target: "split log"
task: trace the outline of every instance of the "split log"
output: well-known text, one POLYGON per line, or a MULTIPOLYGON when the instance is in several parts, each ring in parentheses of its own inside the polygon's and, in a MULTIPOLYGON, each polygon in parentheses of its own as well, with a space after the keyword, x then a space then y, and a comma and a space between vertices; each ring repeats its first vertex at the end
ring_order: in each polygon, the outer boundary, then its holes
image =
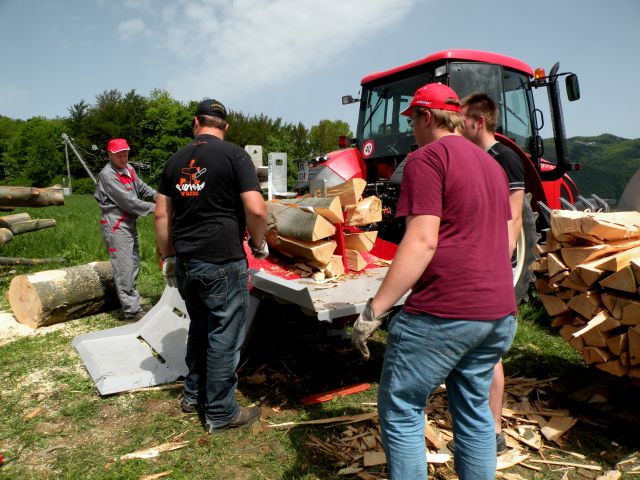
POLYGON ((0 217, 0 227, 7 228, 11 225, 17 223, 31 220, 31 216, 27 213, 19 213, 16 214, 0 217))
POLYGON ((44 258, 40 259, 36 258, 35 259, 25 258, 0 257, 0 265, 28 265, 32 266, 37 265, 42 265, 52 263, 59 263, 61 264, 69 262, 66 258, 55 257, 53 258, 44 258))
POLYGON ((610 258, 608 257, 602 261, 597 263, 597 268, 604 270, 611 271, 615 272, 620 270, 625 267, 629 266, 631 262, 634 258, 640 258, 640 247, 636 247, 631 249, 623 251, 619 253, 614 255, 610 258))
POLYGON ((311 242, 289 238, 279 235, 275 228, 268 231, 266 236, 269 247, 279 251, 290 256, 303 258, 316 261, 325 264, 329 263, 337 245, 336 241, 330 240, 322 240, 311 242))
POLYGON ((557 274, 568 270, 568 268, 562 261, 559 255, 555 253, 549 253, 546 258, 547 258, 548 268, 548 274, 551 278, 557 274))
POLYGON ((354 205, 349 205, 345 207, 345 224, 351 226, 360 226, 378 222, 382 220, 382 204, 380 199, 375 196, 370 196, 363 199, 354 205))
POLYGON ((346 253, 347 263, 349 270, 356 271, 360 271, 366 268, 367 262, 358 251, 354 250, 346 249, 346 253))
POLYGON ((365 188, 367 184, 366 180, 358 178, 354 178, 337 186, 328 188, 327 193, 327 197, 340 196, 340 201, 342 206, 357 204, 361 199, 365 188))
POLYGON ((630 240, 624 240, 616 241, 605 244, 600 244, 587 246, 571 247, 562 248, 561 252, 563 260, 568 267, 574 268, 581 264, 589 262, 608 255, 640 246, 640 239, 632 239, 630 240))
POLYGON ((0 186, 0 205, 13 206, 41 207, 53 205, 64 205, 64 198, 62 186, 56 185, 57 186, 46 188, 25 187, 13 186, 0 186))
POLYGON ((38 230, 54 227, 56 223, 55 219, 37 219, 11 224, 9 228, 15 236, 16 235, 38 230))
POLYGON ((275 220, 275 227, 279 235, 288 238, 306 241, 314 241, 329 237, 335 234, 336 229, 330 222, 320 215, 279 203, 273 202, 267 202, 268 215, 275 220))
POLYGON ((328 197, 324 198, 320 197, 307 197, 288 199, 277 199, 278 203, 284 204, 310 210, 321 215, 331 223, 334 224, 343 223, 344 219, 340 197, 336 196, 337 197, 328 197))
POLYGON ((591 240, 610 241, 640 237, 640 212, 615 212, 611 213, 589 212, 566 210, 554 210, 551 219, 551 227, 555 237, 560 241, 569 240, 576 238, 591 240))
POLYGON ((8 300, 15 317, 19 322, 34 328, 50 325, 93 314, 115 307, 118 303, 114 283, 111 262, 95 262, 89 264, 62 269, 44 271, 28 275, 18 275, 11 281, 7 295, 8 300))
POLYGON ((0 246, 5 244, 12 240, 13 236, 13 233, 7 228, 0 228, 0 246))
POLYGON ((610 275, 599 282, 603 287, 611 288, 625 292, 635 293, 637 288, 634 274, 630 267, 626 267, 610 275))
POLYGON ((378 231, 368 231, 366 232, 361 232, 345 234, 344 239, 346 248, 360 252, 369 252, 373 247, 375 243, 377 236, 378 231))
POLYGON ((601 308, 600 292, 596 291, 587 291, 571 298, 568 303, 567 306, 581 315, 586 318, 592 318, 598 309, 601 308))

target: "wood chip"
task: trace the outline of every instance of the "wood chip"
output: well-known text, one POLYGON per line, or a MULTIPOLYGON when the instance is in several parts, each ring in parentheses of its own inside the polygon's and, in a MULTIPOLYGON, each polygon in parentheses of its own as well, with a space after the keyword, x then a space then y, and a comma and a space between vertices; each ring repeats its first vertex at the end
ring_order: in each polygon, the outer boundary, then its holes
POLYGON ((530 463, 537 463, 551 465, 557 465, 566 467, 570 467, 581 468, 589 470, 599 471, 603 470, 601 466, 587 464, 583 464, 569 463, 557 461, 541 460, 533 460, 529 460, 530 463))
POLYGON ((153 458, 158 456, 162 453, 179 449, 186 447, 189 443, 187 440, 182 442, 169 442, 145 449, 126 454, 120 457, 121 460, 134 459, 138 458, 143 459, 153 458))

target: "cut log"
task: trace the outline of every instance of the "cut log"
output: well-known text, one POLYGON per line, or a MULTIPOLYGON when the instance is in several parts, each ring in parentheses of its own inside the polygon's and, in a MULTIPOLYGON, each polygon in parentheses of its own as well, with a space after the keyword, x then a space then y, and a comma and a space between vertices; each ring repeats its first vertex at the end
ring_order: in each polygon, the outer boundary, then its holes
POLYGON ((567 306, 581 315, 586 318, 591 318, 595 315, 596 311, 602 308, 601 306, 600 291, 591 290, 582 293, 570 299, 567 306))
POLYGON ((13 233, 7 228, 0 228, 0 246, 5 244, 12 240, 13 236, 13 233))
POLYGON ((574 268, 581 264, 586 263, 611 254, 631 249, 640 246, 640 239, 636 239, 615 241, 605 244, 574 247, 566 247, 561 249, 562 259, 569 268, 574 268))
POLYGON ((333 278, 338 277, 345 274, 345 270, 343 261, 341 255, 333 255, 330 262, 325 270, 325 275, 329 278, 333 278))
POLYGON ((570 276, 569 271, 565 270, 566 271, 562 271, 551 277, 549 277, 549 283, 552 287, 554 286, 558 286, 563 282, 570 276))
POLYGON ((599 281, 599 283, 604 287, 631 293, 635 293, 637 288, 634 274, 630 267, 628 266, 599 281))
POLYGON ((542 302, 545 309, 550 316, 553 316, 566 313, 570 311, 566 303, 560 299, 555 296, 551 295, 544 294, 540 294, 540 299, 542 302))
POLYGON ((269 217, 275 220, 275 227, 279 235, 288 238, 306 241, 314 241, 329 237, 335 234, 336 228, 330 222, 320 215, 297 208, 274 202, 267 202, 267 208, 269 217))
POLYGON ((575 326, 584 325, 586 322, 581 319, 581 317, 575 315, 569 314, 563 314, 552 317, 551 322, 551 327, 555 328, 559 328, 565 325, 571 325, 575 326))
POLYGON ((31 216, 27 213, 20 213, 16 214, 0 217, 0 228, 7 228, 15 223, 23 222, 26 221, 31 220, 31 216))
POLYGON ((567 266, 562 261, 560 257, 557 253, 549 253, 546 257, 548 261, 548 273, 549 277, 553 277, 557 274, 568 270, 567 266))
POLYGON ((612 256, 598 265, 599 269, 611 271, 615 272, 629 265, 631 261, 635 258, 640 258, 640 247, 636 247, 621 252, 612 256))
POLYGON ((606 313, 606 311, 602 310, 595 316, 588 321, 586 325, 581 328, 577 331, 573 333, 573 336, 576 337, 580 336, 606 322, 609 317, 606 313))
POLYGON ((631 366, 635 366, 640 365, 640 325, 637 325, 628 329, 628 338, 629 350, 628 348, 629 356, 629 362, 631 366))
POLYGON ((621 334, 611 337, 607 339, 607 348, 614 354, 620 356, 624 352, 628 350, 628 336, 626 332, 621 334))
POLYGON ((328 197, 324 198, 320 197, 307 197, 288 199, 278 199, 276 202, 309 210, 319 214, 333 224, 343 223, 344 219, 342 210, 342 206, 339 195, 335 197, 328 197))
POLYGON ((354 250, 346 249, 346 253, 347 263, 349 270, 356 271, 360 271, 366 268, 367 262, 358 251, 354 250))
POLYGON ((575 269, 570 272, 568 277, 559 285, 563 287, 577 290, 581 292, 585 292, 589 290, 589 286, 586 285, 582 280, 576 269, 575 269))
POLYGON ((52 258, 41 258, 43 259, 35 258, 36 259, 24 258, 0 257, 0 265, 42 265, 52 263, 56 263, 63 264, 69 261, 65 258, 56 257, 52 258))
POLYGON ((300 257, 307 259, 316 261, 323 264, 329 263, 337 245, 335 241, 331 240, 322 240, 311 242, 288 238, 277 234, 276 229, 271 229, 267 234, 267 240, 269 247, 291 256, 300 257))
POLYGON ((576 267, 575 270, 581 278, 583 283, 588 286, 591 286, 601 279, 605 272, 602 270, 596 267, 597 261, 593 262, 581 264, 576 267))
POLYGON ((367 225, 378 222, 382 220, 382 204, 380 199, 375 196, 370 196, 363 199, 356 204, 346 206, 345 211, 345 224, 351 226, 356 226, 367 225))
POLYGON ((53 187, 45 188, 10 186, 0 186, 0 205, 13 206, 40 207, 54 205, 64 205, 64 198, 62 186, 57 185, 53 187))
POLYGON ((7 297, 14 315, 19 322, 34 328, 50 325, 92 314, 114 307, 118 304, 111 266, 110 262, 95 262, 89 264, 63 269, 44 271, 28 275, 19 275, 13 278, 8 289, 7 297))
POLYGON ((571 325, 565 325, 559 329, 559 333, 563 339, 569 343, 572 347, 579 351, 582 351, 584 347, 584 342, 581 336, 574 337, 574 333, 580 330, 580 327, 571 325))
POLYGON ((571 238, 581 238, 590 240, 594 238, 604 241, 610 241, 640 237, 640 212, 620 212, 606 213, 565 210, 554 210, 551 215, 551 229, 555 237, 560 241, 571 240, 571 238))
POLYGON ((586 364, 602 363, 606 362, 612 358, 611 353, 604 349, 596 347, 590 347, 586 346, 582 352, 585 360, 586 364))
POLYGON ((340 196, 340 201, 342 206, 357 204, 361 199, 365 188, 367 184, 366 180, 358 178, 354 178, 337 186, 328 188, 327 191, 327 196, 340 196))
POLYGON ((535 272, 540 273, 544 273, 548 272, 548 261, 546 255, 545 257, 541 257, 534 260, 529 266, 529 270, 535 272))
POLYGON ((37 219, 11 224, 9 228, 15 236, 16 235, 38 230, 54 227, 56 223, 55 219, 37 219))
POLYGON ((545 253, 551 253, 560 250, 562 246, 561 242, 556 239, 551 230, 547 230, 545 234, 545 253))
POLYGON ((607 346, 607 341, 608 337, 603 334, 600 329, 596 327, 584 333, 582 336, 585 346, 593 347, 606 348, 607 346))
POLYGON ((355 250, 359 252, 369 252, 373 247, 375 243, 377 236, 378 231, 368 231, 366 232, 362 232, 346 234, 344 235, 345 247, 349 249, 355 250))
POLYGON ((616 376, 623 376, 628 374, 630 370, 628 366, 623 365, 620 360, 610 360, 603 363, 597 363, 596 366, 599 369, 616 376))

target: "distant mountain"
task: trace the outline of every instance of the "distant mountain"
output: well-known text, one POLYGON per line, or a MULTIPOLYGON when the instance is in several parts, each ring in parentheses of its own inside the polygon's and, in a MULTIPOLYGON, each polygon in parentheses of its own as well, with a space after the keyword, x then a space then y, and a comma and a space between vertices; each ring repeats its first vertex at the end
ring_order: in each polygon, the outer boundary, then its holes
MULTIPOLYGON (((607 134, 594 137, 574 137, 567 139, 567 144, 570 162, 582 164, 581 170, 568 172, 570 176, 577 185, 581 194, 587 196, 594 193, 602 198, 611 199, 618 201, 631 177, 640 169, 640 139, 626 139, 607 134)), ((544 139, 544 157, 555 164, 556 157, 553 139, 544 139)))

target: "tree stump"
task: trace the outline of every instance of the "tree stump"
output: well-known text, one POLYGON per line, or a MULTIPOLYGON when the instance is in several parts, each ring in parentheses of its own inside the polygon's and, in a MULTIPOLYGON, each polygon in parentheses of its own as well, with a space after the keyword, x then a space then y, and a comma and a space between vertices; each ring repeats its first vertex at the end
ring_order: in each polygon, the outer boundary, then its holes
POLYGON ((62 269, 44 271, 33 274, 17 276, 11 281, 7 295, 8 300, 15 317, 19 322, 34 328, 51 325, 93 314, 113 308, 118 305, 111 262, 94 262, 89 264, 62 269))

